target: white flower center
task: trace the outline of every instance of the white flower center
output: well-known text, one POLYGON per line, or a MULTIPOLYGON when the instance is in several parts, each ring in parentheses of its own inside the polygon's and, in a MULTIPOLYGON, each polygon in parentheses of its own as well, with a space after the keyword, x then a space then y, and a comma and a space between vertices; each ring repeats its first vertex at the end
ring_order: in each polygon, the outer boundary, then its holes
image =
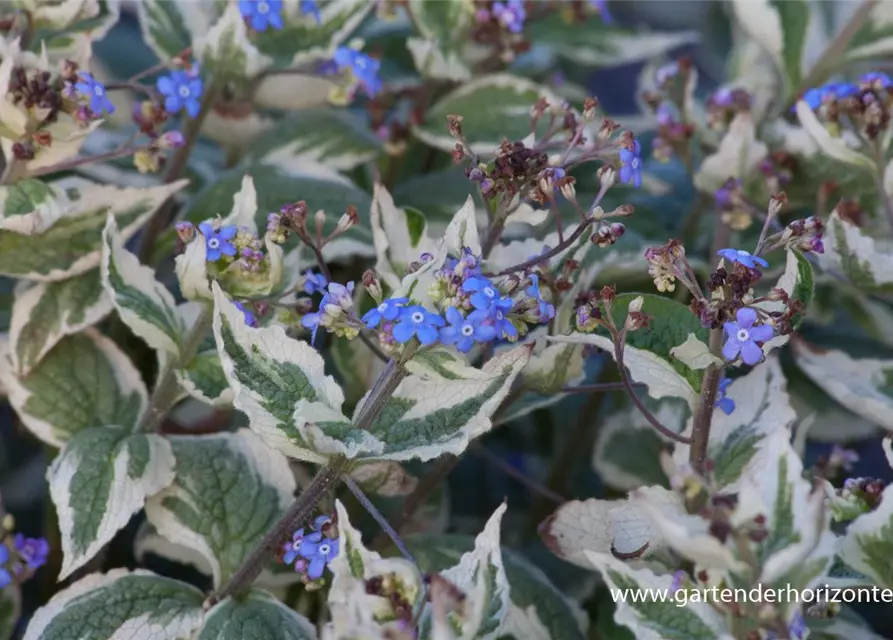
POLYGON ((745 342, 750 340, 749 330, 743 329, 739 329, 736 335, 737 340, 740 342, 745 342))
POLYGON ((292 545, 292 549, 297 551, 302 543, 302 539, 298 538, 300 539, 295 540, 292 545))
POLYGON ((330 552, 330 545, 326 544, 321 544, 318 548, 318 552, 321 554, 326 555, 330 552))
POLYGON ((379 313, 383 313, 388 310, 386 309, 388 308, 386 303, 383 303, 379 305, 378 308, 379 313))
POLYGON ((495 293, 494 289, 490 287, 485 287, 487 288, 484 288, 483 292, 487 297, 491 298, 495 297, 495 293))
POLYGON ((270 8, 267 2, 259 2, 257 6, 257 12, 262 15, 264 15, 268 13, 270 8))
POLYGON ((189 87, 184 85, 180 87, 178 91, 181 97, 186 98, 190 97, 191 93, 189 87))
POLYGON ((354 61, 354 65, 356 69, 361 71, 366 69, 367 63, 365 59, 361 57, 357 57, 354 61))
POLYGON ((497 320, 501 320, 505 317, 504 316, 503 312, 499 311, 497 311, 496 314, 496 318, 497 320))
POLYGON ((412 314, 411 318, 412 322, 417 323, 417 324, 423 322, 424 318, 424 315, 420 312, 416 312, 412 314))
POLYGON ((745 257, 750 255, 747 251, 743 250, 738 250, 737 253, 738 256, 745 257))
POLYGON ((216 249, 220 246, 220 241, 216 238, 212 238, 208 240, 208 247, 212 249, 216 249))
POLYGON ((634 169, 635 169, 639 168, 640 162, 638 158, 635 158, 631 161, 630 166, 634 169))
POLYGON ((474 332, 474 327, 471 325, 464 325, 461 329, 461 331, 462 335, 467 336, 472 336, 474 332))
POLYGON ((95 85, 94 90, 95 95, 100 96, 100 97, 104 95, 104 88, 100 86, 96 86, 95 85))

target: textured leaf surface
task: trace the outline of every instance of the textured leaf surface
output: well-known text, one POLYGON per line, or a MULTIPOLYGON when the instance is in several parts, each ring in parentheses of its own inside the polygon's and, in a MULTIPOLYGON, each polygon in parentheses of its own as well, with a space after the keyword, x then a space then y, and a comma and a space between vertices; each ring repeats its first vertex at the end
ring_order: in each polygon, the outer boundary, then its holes
POLYGON ((436 253, 438 243, 426 233, 426 224, 425 217, 417 211, 398 208, 395 204, 394 200, 382 184, 375 185, 370 213, 370 220, 377 261, 375 270, 392 290, 399 288, 407 267, 411 262, 419 260, 420 255, 425 252, 436 253))
POLYGON ((62 208, 59 201, 64 199, 64 195, 58 187, 35 179, 26 179, 0 188, 0 228, 27 235, 42 233, 52 226, 62 214, 62 208))
POLYGON ((78 179, 69 190, 70 202, 66 203, 64 216, 44 233, 28 235, 0 229, 0 274, 42 281, 60 280, 88 271, 99 264, 102 243, 101 237, 108 213, 112 214, 121 228, 122 241, 127 241, 168 197, 185 186, 186 181, 148 188, 121 188, 95 184, 78 179))
POLYGON ((349 170, 361 164, 374 160, 382 150, 382 143, 370 129, 366 122, 350 111, 329 108, 301 110, 278 124, 253 144, 251 149, 253 156, 268 164, 303 162, 322 164, 336 170, 349 170))
POLYGON ((307 619, 286 606, 269 593, 254 589, 244 598, 237 601, 228 599, 214 606, 207 614, 203 627, 196 640, 315 640, 317 636, 315 626, 307 619))
POLYGON ((132 426, 94 426, 79 432, 68 442, 50 466, 47 476, 50 487, 50 493, 57 510, 62 543, 63 561, 60 579, 65 578, 89 560, 142 508, 146 498, 161 490, 173 480, 173 458, 170 445, 163 437, 153 434, 131 434, 132 426))
POLYGON ((858 518, 848 526, 846 534, 842 540, 839 555, 850 567, 871 577, 874 583, 885 588, 893 588, 893 569, 889 561, 893 548, 893 487, 887 487, 882 495, 880 505, 877 509, 858 518))
POLYGON ((197 589, 185 583, 141 570, 130 573, 126 570, 117 569, 105 574, 91 574, 54 596, 49 603, 36 612, 24 636, 25 640, 118 640, 130 639, 153 640, 177 640, 189 636, 201 623, 203 594, 197 589))
POLYGON ((147 517, 159 533, 171 541, 197 550, 210 564, 213 570, 214 584, 218 587, 230 578, 292 502, 295 486, 294 478, 283 455, 269 448, 249 430, 229 434, 197 437, 175 437, 170 440, 176 462, 176 478, 168 488, 151 499, 146 506, 147 517))
MULTIPOLYGON (((741 477, 746 468, 769 465, 774 454, 768 447, 772 441, 769 436, 777 430, 788 431, 798 416, 791 406, 786 388, 787 383, 777 357, 770 357, 762 364, 753 368, 748 374, 734 380, 727 390, 727 397, 734 401, 735 409, 729 416, 719 410, 714 410, 707 455, 714 463, 717 485, 723 487, 734 485, 741 477)), ((674 451, 674 459, 680 466, 688 463, 689 445, 679 444, 674 451)), ((690 419, 685 433, 690 434, 691 424, 690 419)))
POLYGON ((5 387, 11 404, 27 428, 39 438, 50 445, 60 447, 79 431, 99 425, 116 425, 131 429, 142 414, 147 402, 146 391, 139 373, 128 359, 112 341, 91 330, 62 338, 27 376, 20 378, 13 375, 11 367, 0 366, 0 379, 5 387))
POLYGON ((816 384, 835 400, 853 412, 887 429, 893 425, 893 360, 864 359, 854 359, 842 351, 821 349, 798 339, 792 343, 795 360, 800 369, 816 384))
POLYGON ((202 401, 215 406, 224 406, 231 405, 233 400, 233 393, 228 383, 218 354, 216 350, 197 354, 185 369, 177 370, 176 374, 181 387, 192 396, 202 401))
POLYGON ((12 363, 19 375, 26 375, 55 344, 66 335, 74 334, 96 323, 108 314, 113 308, 112 302, 103 289, 98 269, 92 270, 78 276, 55 282, 35 284, 28 288, 18 288, 15 293, 10 324, 10 338, 12 363))
MULTIPOLYGON (((520 640, 550 640, 557 638, 572 640, 584 638, 588 620, 581 608, 558 589, 541 570, 518 553, 504 547, 501 551, 507 579, 510 589, 510 605, 503 632, 520 640)), ((474 540, 471 536, 455 535, 414 535, 405 540, 422 570, 427 573, 442 571, 458 562, 462 554, 474 549, 474 540)))
POLYGON ((103 285, 112 299, 120 317, 134 333, 154 349, 178 357, 181 339, 186 333, 186 327, 177 312, 175 300, 171 294, 155 277, 153 269, 141 264, 136 256, 125 248, 114 220, 110 215, 103 234, 102 271, 103 285))
POLYGON ((865 234, 857 227, 849 222, 842 220, 836 211, 830 216, 823 238, 825 253, 819 257, 819 262, 823 269, 837 272, 844 276, 857 288, 866 293, 893 293, 893 254, 885 247, 878 245, 874 238, 865 234))

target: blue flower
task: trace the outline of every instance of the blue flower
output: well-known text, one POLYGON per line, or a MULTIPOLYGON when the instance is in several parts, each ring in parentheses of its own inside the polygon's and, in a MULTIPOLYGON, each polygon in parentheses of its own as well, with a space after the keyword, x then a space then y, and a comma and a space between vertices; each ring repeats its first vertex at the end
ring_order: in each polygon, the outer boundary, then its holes
POLYGON ((4 545, 0 543, 0 589, 2 589, 9 585, 12 581, 12 577, 10 573, 4 566, 9 560, 10 556, 9 549, 4 545))
POLYGON ((301 14, 313 16, 317 23, 321 25, 321 18, 319 9, 316 0, 301 0, 300 7, 301 14))
POLYGON ((328 282, 324 274, 320 273, 315 274, 309 269, 305 274, 305 280, 303 288, 304 292, 310 295, 324 291, 328 284, 328 282))
POLYGON ((245 323, 249 326, 257 327, 258 323, 256 318, 252 312, 244 307, 243 304, 237 301, 234 301, 234 305, 243 313, 245 323))
POLYGON ((228 226, 215 231, 212 225, 208 222, 204 222, 199 225, 200 232, 205 236, 206 246, 206 258, 208 261, 215 262, 220 259, 222 255, 233 256, 237 254, 237 249, 231 241, 235 238, 238 230, 236 226, 228 226))
POLYGON ((591 5, 595 7, 598 11, 601 16, 604 23, 607 24, 613 24, 614 20, 607 7, 607 0, 591 0, 591 5))
POLYGON ((538 301, 539 322, 548 322, 554 317, 555 313, 554 305, 544 300, 542 297, 538 281, 540 277, 536 274, 530 274, 531 285, 526 288, 525 293, 530 297, 538 301))
POLYGON ((475 341, 480 342, 486 342, 496 338, 496 330, 492 325, 482 324, 487 318, 486 312, 474 312, 466 318, 453 306, 446 309, 446 320, 450 325, 440 329, 440 338, 442 343, 448 345, 455 344, 457 350, 466 354, 472 347, 475 341))
POLYGON ((632 150, 624 148, 620 150, 619 154, 621 165, 619 176, 621 182, 628 184, 632 182, 635 187, 639 187, 642 181, 641 160, 641 149, 639 141, 634 141, 632 150))
POLYGON ((732 399, 727 397, 726 393, 728 388, 732 382, 732 380, 728 378, 722 378, 719 383, 717 399, 714 406, 723 411, 726 415, 730 415, 735 410, 735 403, 732 399))
POLYGON ((731 262, 735 262, 752 269, 756 269, 758 264, 764 268, 768 268, 768 263, 762 258, 755 256, 744 250, 738 250, 730 248, 719 250, 717 255, 731 262))
MULTIPOLYGON (((504 308, 504 305, 494 305, 491 310, 490 315, 493 325, 498 337, 514 340, 518 337, 518 333, 517 329, 507 316, 507 312, 504 308)), ((482 311, 472 312, 469 317, 473 316, 477 313, 483 313, 482 311)), ((511 301, 506 299, 511 305, 511 301)))
POLYGON ((878 89, 886 89, 893 86, 893 82, 887 74, 880 72, 869 72, 860 77, 860 83, 863 84, 869 85, 873 88, 878 89))
POLYGON ((166 111, 172 115, 185 108, 190 117, 195 118, 200 110, 200 103, 203 87, 201 78, 189 74, 178 70, 166 76, 159 78, 156 85, 159 92, 165 96, 164 105, 166 111))
MULTIPOLYGON (((817 88, 811 88, 804 93, 801 99, 807 103, 812 110, 818 109, 825 100, 838 99, 843 99, 857 94, 859 90, 855 85, 847 83, 840 83, 832 82, 817 88)), ((796 111, 795 106, 791 111, 796 111)))
POLYGON ((462 285, 462 290, 466 293, 472 293, 470 300, 475 309, 489 309, 500 300, 500 293, 489 279, 480 276, 476 276, 466 280, 462 285))
POLYGON ((249 20, 251 27, 256 31, 261 32, 266 31, 271 25, 274 29, 281 30, 283 27, 282 16, 282 0, 239 0, 238 4, 242 17, 249 20))
POLYGON ((291 542, 285 543, 283 546, 284 555, 283 556, 283 562, 287 565, 291 565, 297 558, 299 554, 299 550, 304 537, 304 529, 300 527, 294 534, 291 542))
POLYGON ((322 575, 325 568, 338 554, 339 550, 339 540, 326 538, 322 533, 317 531, 306 536, 301 543, 299 550, 300 555, 310 561, 307 574, 312 580, 319 579, 322 575))
POLYGON ((493 15, 498 19, 509 32, 518 33, 523 30, 526 17, 523 0, 509 0, 506 2, 495 2, 492 8, 493 15))
POLYGON ((369 97, 374 97, 381 89, 382 85, 378 73, 380 69, 380 62, 358 51, 345 47, 339 47, 335 52, 333 60, 339 71, 349 70, 363 88, 369 97))
MULTIPOLYGON (((346 286, 334 282, 328 284, 327 289, 320 302, 319 309, 317 312, 307 314, 302 319, 302 326, 311 330, 311 344, 315 343, 317 332, 322 320, 330 311, 326 308, 332 305, 337 311, 337 308, 346 309, 352 305, 352 295, 355 286, 353 282, 349 282, 346 286)), ((331 322, 334 316, 331 313, 327 322, 331 322)))
POLYGON ((726 322, 723 327, 728 337, 722 351, 723 357, 728 361, 733 361, 740 355, 745 364, 754 365, 762 360, 763 352, 759 343, 763 343, 771 339, 774 335, 774 328, 768 325, 753 326, 757 319, 757 312, 750 308, 740 308, 736 315, 737 322, 726 322))
POLYGON ((401 344, 408 342, 415 335, 422 345, 430 345, 438 339, 438 328, 445 325, 444 319, 439 315, 429 312, 421 306, 416 305, 408 307, 402 307, 399 319, 393 330, 393 337, 401 344))
POLYGON ((109 114, 114 113, 115 107, 107 97, 105 86, 96 80, 90 73, 84 72, 78 74, 80 81, 75 84, 76 91, 83 96, 89 98, 89 108, 93 113, 98 114, 105 112, 109 114))
POLYGON ((394 298, 383 301, 381 304, 367 312, 361 319, 365 324, 367 328, 372 329, 379 325, 383 321, 392 322, 397 319, 403 306, 409 303, 409 298, 394 298))
POLYGON ((788 629, 791 637, 795 640, 801 640, 806 636, 808 629, 805 621, 802 615, 798 611, 795 615, 789 625, 788 629))

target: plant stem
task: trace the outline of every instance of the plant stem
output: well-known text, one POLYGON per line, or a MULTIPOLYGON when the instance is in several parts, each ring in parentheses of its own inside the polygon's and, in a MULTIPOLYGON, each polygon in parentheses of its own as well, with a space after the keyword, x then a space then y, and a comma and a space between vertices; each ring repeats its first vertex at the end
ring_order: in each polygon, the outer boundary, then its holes
MULTIPOLYGON (((625 390, 627 386, 622 382, 602 382, 586 385, 582 385, 575 387, 566 387, 557 392, 564 394, 594 394, 612 391, 625 390)), ((633 382, 631 387, 638 388, 643 388, 647 386, 646 384, 633 382)))
POLYGON ((585 231, 593 222, 593 218, 587 218, 577 226, 573 233, 569 236, 561 243, 549 251, 541 255, 514 266, 507 268, 494 275, 499 276, 509 275, 514 272, 521 271, 549 260, 564 251, 580 238, 585 231))
POLYGON ((785 112, 789 110, 795 103, 799 95, 808 89, 819 85, 828 75, 831 69, 840 62, 851 40, 868 21, 874 8, 880 0, 865 0, 853 14, 850 20, 841 30, 801 82, 799 87, 794 95, 790 96, 785 112))
POLYGON ((356 482, 349 475, 345 475, 343 479, 344 483, 353 494, 380 526, 384 532, 394 543, 403 556, 415 565, 416 563, 415 559, 400 538, 399 534, 390 524, 384 516, 365 494, 356 482))
MULTIPOLYGON (((694 416, 689 457, 690 464, 695 471, 699 473, 703 472, 708 450, 711 424, 715 406, 718 386, 722 375, 723 365, 710 365, 705 372, 702 381, 700 399, 694 416)), ((720 327, 710 331, 709 345, 710 351, 715 354, 720 352, 722 343, 723 331, 720 327)))
MULTIPOLYGON (((173 157, 164 176, 164 183, 169 184, 179 179, 185 171, 190 154, 199 136, 203 123, 210 113, 220 88, 218 84, 211 83, 203 96, 197 117, 188 121, 184 131, 184 144, 173 157)), ((154 250, 158 237, 167 226, 174 200, 170 199, 155 212, 143 229, 138 254, 140 261, 144 263, 149 261, 154 250)))
POLYGON ((148 406, 135 428, 135 432, 154 432, 159 426, 162 419, 176 400, 179 392, 179 387, 176 377, 176 370, 187 366, 193 359, 199 346, 210 328, 213 316, 213 307, 209 304, 204 304, 201 312, 180 346, 180 352, 179 356, 168 355, 158 376, 156 385, 150 398, 148 406))
POLYGON ((485 460, 490 464, 528 489, 534 494, 542 497, 556 504, 560 505, 566 503, 567 499, 545 486, 533 480, 522 472, 501 458, 486 447, 478 443, 473 443, 469 449, 471 453, 485 460))
POLYGON ((226 584, 218 591, 209 597, 208 603, 213 604, 238 593, 249 586, 261 572, 270 555, 287 535, 300 524, 307 520, 315 507, 331 488, 335 487, 350 464, 346 458, 339 457, 330 460, 328 464, 320 469, 312 481, 295 501, 285 514, 266 535, 255 550, 226 584))

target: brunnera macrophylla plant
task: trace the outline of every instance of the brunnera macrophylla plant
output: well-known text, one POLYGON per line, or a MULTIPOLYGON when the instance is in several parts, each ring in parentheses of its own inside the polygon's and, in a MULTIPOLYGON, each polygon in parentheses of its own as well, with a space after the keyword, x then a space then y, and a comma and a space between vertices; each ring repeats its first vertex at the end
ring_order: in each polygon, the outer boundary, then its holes
MULTIPOLYGON (((854 476, 852 442, 881 434, 893 424, 893 358, 868 358, 840 336, 858 335, 877 357, 890 347, 893 199, 890 140, 893 82, 872 63, 887 52, 890 4, 865 2, 822 15, 814 3, 723 2, 741 50, 723 87, 703 89, 691 60, 664 58, 689 35, 635 34, 616 27, 607 2, 150 1, 138 3, 141 34, 160 61, 124 81, 112 81, 91 51, 119 18, 118 3, 27 0, 0 9, 0 275, 13 280, 9 321, 0 344, 0 385, 21 426, 50 451, 46 480, 57 524, 39 538, 0 509, 0 639, 235 638, 415 639, 585 638, 592 629, 644 639, 871 638, 869 626, 824 589, 892 588, 893 500, 883 478, 854 476), (470 453, 560 506, 534 509, 538 530, 512 500, 495 504, 468 535, 455 534, 446 475, 470 453), (575 69, 645 60, 636 128, 614 120, 581 88, 521 63, 534 46, 575 69), (582 413, 579 427, 554 454, 548 488, 486 447, 500 433, 518 437, 532 412, 582 413), (622 497, 556 497, 568 455, 592 442, 591 468, 622 497), (676 163, 699 194, 670 234, 658 219, 675 189, 657 176, 659 163, 676 163), (527 534, 537 534, 554 555, 591 573, 582 588, 511 547, 527 534), (20 586, 39 572, 55 573, 58 587, 23 617, 20 586), (714 589, 797 591, 801 598, 714 598, 714 589), (561 398, 613 392, 613 401, 574 411, 561 398), (803 451, 813 440, 836 443, 829 455, 807 466, 803 451), (115 562, 109 550, 126 536, 135 561, 115 562), (196 571, 150 570, 153 555, 196 571), (191 411, 226 417, 199 424, 179 416, 191 411), (198 157, 211 140, 215 163, 198 157)), ((891 438, 878 443, 893 467, 891 438)))

